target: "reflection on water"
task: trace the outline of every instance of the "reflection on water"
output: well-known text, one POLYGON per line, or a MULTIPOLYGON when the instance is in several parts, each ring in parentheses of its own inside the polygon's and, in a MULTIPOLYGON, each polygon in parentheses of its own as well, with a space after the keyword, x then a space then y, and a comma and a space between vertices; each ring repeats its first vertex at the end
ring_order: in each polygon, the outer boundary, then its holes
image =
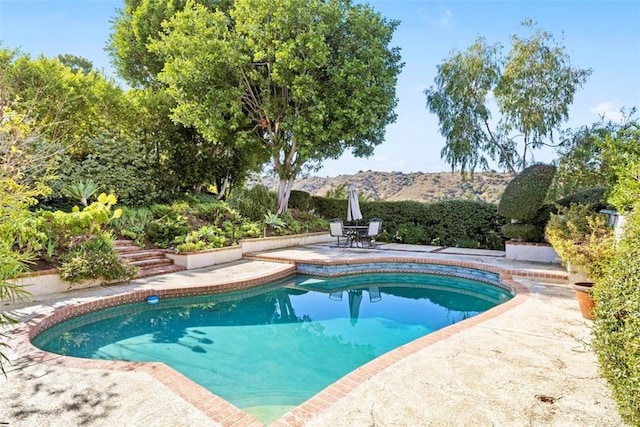
POLYGON ((164 362, 205 387, 240 407, 285 408, 301 403, 352 370, 390 350, 431 332, 486 310, 511 297, 503 290, 474 282, 418 274, 405 276, 379 274, 332 279, 298 276, 247 291, 178 299, 167 299, 153 305, 142 303, 112 308, 71 320, 50 329, 36 338, 33 344, 47 351, 79 357, 164 362))

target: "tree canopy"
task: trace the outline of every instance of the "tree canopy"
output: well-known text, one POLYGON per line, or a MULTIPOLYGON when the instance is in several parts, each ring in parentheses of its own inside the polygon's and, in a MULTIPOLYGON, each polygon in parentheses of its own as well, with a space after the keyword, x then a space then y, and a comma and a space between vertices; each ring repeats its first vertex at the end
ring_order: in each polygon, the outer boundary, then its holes
POLYGON ((398 22, 387 20, 366 5, 353 5, 348 0, 294 0, 290 1, 236 0, 228 13, 192 2, 167 22, 163 38, 151 44, 152 50, 165 58, 165 66, 157 78, 168 86, 168 92, 178 101, 171 117, 187 126, 192 126, 211 141, 223 141, 230 131, 236 131, 244 136, 231 141, 235 144, 248 144, 256 140, 271 157, 271 163, 279 178, 278 213, 285 212, 293 180, 305 168, 317 168, 323 159, 338 157, 348 148, 357 156, 368 156, 383 139, 385 126, 395 120, 395 84, 401 68, 399 49, 388 47, 398 22))
MULTIPOLYGON (((426 90, 427 108, 438 116, 441 134, 447 139, 440 155, 455 169, 459 167, 462 172, 471 171, 478 167, 488 170, 490 160, 514 173, 525 168, 534 159, 533 151, 545 145, 553 145, 554 133, 559 132, 559 126, 568 120, 568 110, 576 92, 586 81, 592 70, 572 67, 564 46, 558 43, 550 33, 537 29, 528 37, 512 36, 512 47, 506 57, 502 57, 500 45, 488 45, 485 39, 480 37, 464 52, 454 51, 438 68, 435 85, 426 90), (499 119, 490 113, 492 100, 497 104, 499 119)), ((529 20, 522 23, 525 28, 533 29, 534 24, 529 20)))

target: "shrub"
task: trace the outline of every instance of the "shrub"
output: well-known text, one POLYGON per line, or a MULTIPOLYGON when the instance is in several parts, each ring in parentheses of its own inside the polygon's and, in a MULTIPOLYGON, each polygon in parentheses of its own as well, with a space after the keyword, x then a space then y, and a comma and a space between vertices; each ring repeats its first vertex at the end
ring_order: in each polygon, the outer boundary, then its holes
POLYGON ((640 211, 638 207, 627 217, 623 236, 619 244, 614 257, 602 279, 597 281, 593 291, 596 303, 594 313, 594 337, 593 344, 597 354, 601 371, 610 384, 622 418, 630 425, 640 425, 640 351, 640 262, 640 211))
POLYGON ((506 237, 519 240, 540 241, 544 240, 544 226, 546 222, 548 211, 545 207, 545 201, 556 170, 555 166, 542 164, 535 164, 526 168, 515 177, 507 186, 504 191, 498 206, 498 214, 512 220, 511 224, 502 228, 502 232, 506 237))
POLYGON ((312 211, 312 199, 310 193, 304 191, 298 190, 291 190, 290 195, 288 207, 291 209, 296 209, 305 212, 312 211))
POLYGON ((121 135, 112 135, 108 133, 104 133, 96 137, 86 140, 88 155, 79 160, 70 161, 66 169, 65 177, 55 185, 62 189, 71 184, 91 180, 101 189, 108 190, 116 194, 121 202, 129 206, 141 206, 149 203, 157 199, 156 181, 153 175, 157 169, 147 157, 144 149, 139 142, 121 135))
POLYGON ((265 187, 261 185, 257 185, 249 189, 244 188, 235 190, 228 201, 229 205, 240 213, 244 217, 257 222, 263 221, 264 215, 268 212, 274 212, 277 208, 277 201, 276 194, 265 187))
POLYGON ((562 260, 564 264, 568 264, 586 273, 590 278, 595 279, 602 275, 613 255, 615 245, 613 230, 608 224, 608 219, 606 215, 592 211, 589 205, 572 204, 569 208, 559 207, 558 214, 552 214, 546 228, 547 238, 562 260))
POLYGON ((406 223, 399 226, 396 230, 394 234, 394 241, 401 242, 407 244, 428 244, 426 234, 424 228, 415 224, 410 223, 406 223))
POLYGON ((211 225, 202 227, 197 231, 193 231, 184 236, 180 236, 176 237, 175 242, 177 244, 176 251, 181 252, 193 252, 201 250, 223 247, 225 245, 226 239, 223 234, 223 230, 217 227, 211 225))
POLYGON ((37 215, 41 218, 42 230, 47 236, 47 246, 53 249, 47 249, 53 252, 65 252, 76 244, 84 241, 95 235, 99 234, 110 221, 120 218, 122 213, 122 209, 117 209, 112 212, 112 206, 116 204, 117 200, 115 196, 103 193, 98 196, 98 200, 85 207, 81 210, 75 206, 72 212, 67 212, 57 211, 53 212, 47 211, 39 211, 37 215))
POLYGON ((120 260, 118 252, 115 250, 113 236, 107 232, 103 232, 96 236, 75 246, 67 253, 62 257, 61 264, 58 270, 61 278, 71 283, 80 283, 88 280, 99 279, 104 279, 105 281, 120 280, 129 280, 137 274, 137 269, 126 261, 120 260))
POLYGON ((134 243, 139 246, 143 246, 146 235, 146 228, 154 218, 151 210, 147 208, 132 208, 122 207, 122 214, 120 218, 112 220, 110 224, 114 229, 118 235, 132 239, 134 243))
MULTIPOLYGON (((396 241, 396 235, 403 236, 402 228, 408 224, 412 224, 422 229, 426 235, 424 242, 431 244, 504 250, 504 239, 500 232, 500 227, 506 221, 497 214, 496 205, 483 202, 467 200, 451 200, 429 204, 411 201, 393 202, 372 201, 361 203, 361 209, 364 215, 362 222, 366 224, 370 218, 383 218, 383 229, 378 240, 383 241, 396 241)), ((347 209, 347 201, 339 199, 330 199, 314 197, 314 203, 318 214, 325 218, 345 217, 347 209)))
POLYGON ((178 236, 184 236, 191 231, 185 216, 181 215, 167 215, 155 220, 151 221, 146 228, 147 237, 155 245, 159 247, 166 248, 170 247, 178 236))
POLYGON ((589 205, 592 211, 598 211, 608 207, 605 201, 606 187, 596 187, 598 188, 593 188, 581 190, 560 199, 555 202, 558 205, 567 207, 573 204, 589 205))
POLYGON ((217 226, 221 226, 226 221, 234 223, 240 223, 242 219, 239 213, 233 209, 225 202, 215 202, 211 203, 202 203, 196 204, 193 208, 195 215, 199 218, 207 221, 217 226))

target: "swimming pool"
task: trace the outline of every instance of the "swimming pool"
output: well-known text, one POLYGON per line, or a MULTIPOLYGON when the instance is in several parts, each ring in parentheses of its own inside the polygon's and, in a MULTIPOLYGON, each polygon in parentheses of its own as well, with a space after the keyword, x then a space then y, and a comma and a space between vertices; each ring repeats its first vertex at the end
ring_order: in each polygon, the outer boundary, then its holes
POLYGON ((32 342, 38 347, 54 353, 91 358, 163 362, 266 423, 271 421, 361 365, 405 343, 482 312, 511 298, 514 294, 504 288, 471 280, 417 273, 409 274, 386 273, 338 277, 294 276, 249 290, 185 298, 167 298, 154 305, 140 303, 123 305, 80 316, 54 326, 36 337, 32 342))

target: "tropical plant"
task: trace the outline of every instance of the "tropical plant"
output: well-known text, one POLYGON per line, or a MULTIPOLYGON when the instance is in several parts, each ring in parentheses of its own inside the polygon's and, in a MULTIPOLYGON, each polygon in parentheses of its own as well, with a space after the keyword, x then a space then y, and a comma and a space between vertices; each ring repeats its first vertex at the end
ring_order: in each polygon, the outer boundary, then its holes
POLYGON ((84 206, 88 206, 88 201, 92 196, 96 194, 99 188, 94 182, 90 180, 86 180, 67 185, 68 186, 63 187, 62 192, 67 197, 74 199, 78 201, 84 206))
MULTIPOLYGON (((592 70, 572 67, 565 47, 557 43, 550 33, 538 29, 528 37, 512 36, 512 47, 506 57, 500 57, 500 45, 488 45, 484 38, 480 37, 464 52, 455 51, 438 68, 435 85, 426 90, 427 108, 438 116, 441 133, 447 142, 440 155, 454 168, 459 167, 462 172, 473 171, 478 167, 488 171, 491 160, 515 174, 528 165, 535 150, 553 143, 553 137, 559 126, 568 119, 569 107, 572 103, 575 92, 583 85, 592 70), (501 116, 497 122, 491 119, 498 116, 491 113, 489 101, 494 98, 501 116)), ((534 23, 530 20, 525 20, 522 27, 534 29, 534 23)))
POLYGON ((276 231, 279 231, 286 227, 287 223, 276 213, 268 212, 264 216, 264 226, 265 224, 264 232, 265 238, 267 233, 267 228, 271 228, 276 231))
POLYGON ((115 218, 109 223, 119 235, 132 239, 135 245, 139 246, 143 246, 146 235, 146 228, 153 219, 152 211, 148 208, 131 208, 123 207, 121 218, 115 218))

